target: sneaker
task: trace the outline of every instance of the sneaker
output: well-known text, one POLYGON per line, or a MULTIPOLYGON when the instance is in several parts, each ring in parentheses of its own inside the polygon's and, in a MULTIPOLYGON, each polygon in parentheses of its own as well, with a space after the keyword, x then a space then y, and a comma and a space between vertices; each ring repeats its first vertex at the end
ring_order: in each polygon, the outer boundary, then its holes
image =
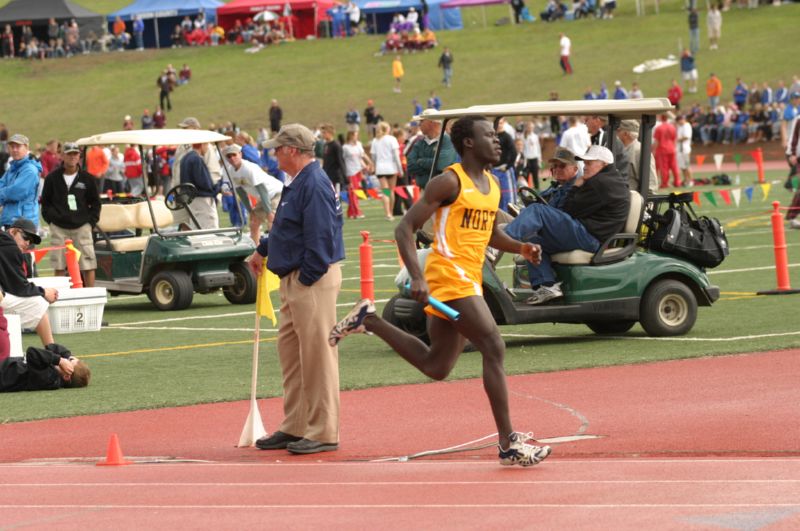
POLYGON ((532 433, 523 434, 516 432, 510 435, 510 445, 506 451, 498 444, 500 464, 506 466, 520 465, 524 467, 536 465, 549 456, 552 449, 548 446, 537 446, 526 442, 533 439, 532 433))
POLYGON ((800 219, 796 218, 790 221, 790 227, 793 229, 800 229, 800 219))
POLYGON ((563 293, 560 287, 561 283, 560 281, 552 286, 541 285, 540 287, 533 291, 532 295, 525 302, 530 305, 538 305, 553 299, 562 297, 563 293))
POLYGON ((336 346, 341 339, 346 336, 353 333, 362 333, 366 331, 363 322, 366 317, 370 315, 376 315, 376 308, 370 299, 361 299, 344 318, 337 323, 335 327, 331 330, 328 341, 331 346, 336 346))

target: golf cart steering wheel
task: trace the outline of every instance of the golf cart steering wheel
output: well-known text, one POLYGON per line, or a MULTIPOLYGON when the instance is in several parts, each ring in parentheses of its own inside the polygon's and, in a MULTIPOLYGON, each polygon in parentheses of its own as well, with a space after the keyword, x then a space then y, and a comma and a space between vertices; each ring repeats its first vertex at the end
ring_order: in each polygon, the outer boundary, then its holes
POLYGON ((538 202, 543 204, 547 204, 547 201, 541 196, 539 192, 532 188, 527 186, 522 186, 518 188, 518 194, 522 201, 525 206, 538 202))
POLYGON ((193 185, 189 183, 183 183, 175 186, 168 191, 165 197, 165 205, 170 210, 176 211, 184 208, 190 204, 198 194, 197 188, 193 185))

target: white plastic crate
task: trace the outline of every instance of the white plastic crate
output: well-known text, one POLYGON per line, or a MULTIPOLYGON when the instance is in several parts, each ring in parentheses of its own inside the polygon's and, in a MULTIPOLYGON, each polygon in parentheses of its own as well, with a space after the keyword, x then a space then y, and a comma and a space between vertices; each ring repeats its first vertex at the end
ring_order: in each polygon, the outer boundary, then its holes
POLYGON ((59 290, 59 299, 49 307, 48 313, 53 334, 65 334, 81 332, 100 331, 104 309, 107 299, 106 288, 94 288, 76 288, 59 290))
POLYGON ((29 280, 38 287, 47 288, 54 288, 59 290, 71 288, 71 282, 70 277, 66 276, 62 277, 34 277, 29 280))

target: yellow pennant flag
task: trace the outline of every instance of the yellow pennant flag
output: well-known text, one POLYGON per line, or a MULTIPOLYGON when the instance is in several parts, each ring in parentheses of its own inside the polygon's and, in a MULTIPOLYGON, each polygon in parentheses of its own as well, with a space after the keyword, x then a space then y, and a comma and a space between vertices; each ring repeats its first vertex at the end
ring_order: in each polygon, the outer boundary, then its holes
POLYGON ((278 288, 280 281, 278 277, 266 268, 266 259, 263 264, 261 274, 258 279, 256 307, 257 314, 262 317, 267 317, 272 321, 273 327, 277 322, 275 312, 269 296, 270 292, 278 288))
POLYGON ((66 244, 66 249, 75 252, 76 260, 79 260, 82 253, 71 243, 67 245, 66 244))
POLYGON ((771 183, 761 183, 760 186, 762 190, 764 197, 762 201, 766 201, 771 188, 771 183))
POLYGON ((363 200, 367 199, 367 195, 364 191, 359 189, 355 191, 356 195, 358 198, 363 200))

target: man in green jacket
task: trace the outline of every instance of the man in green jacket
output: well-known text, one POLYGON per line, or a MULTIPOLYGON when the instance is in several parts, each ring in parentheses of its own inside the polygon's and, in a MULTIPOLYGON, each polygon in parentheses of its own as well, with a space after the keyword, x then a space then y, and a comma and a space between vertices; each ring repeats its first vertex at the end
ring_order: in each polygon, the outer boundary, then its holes
MULTIPOLYGON (((407 170, 409 178, 414 180, 419 187, 424 189, 430 177, 435 153, 438 143, 442 125, 440 121, 422 118, 419 125, 421 133, 408 152, 407 157, 407 170)), ((442 141, 443 145, 433 175, 441 174, 448 166, 458 161, 458 157, 450 138, 448 134, 445 134, 442 141)))

